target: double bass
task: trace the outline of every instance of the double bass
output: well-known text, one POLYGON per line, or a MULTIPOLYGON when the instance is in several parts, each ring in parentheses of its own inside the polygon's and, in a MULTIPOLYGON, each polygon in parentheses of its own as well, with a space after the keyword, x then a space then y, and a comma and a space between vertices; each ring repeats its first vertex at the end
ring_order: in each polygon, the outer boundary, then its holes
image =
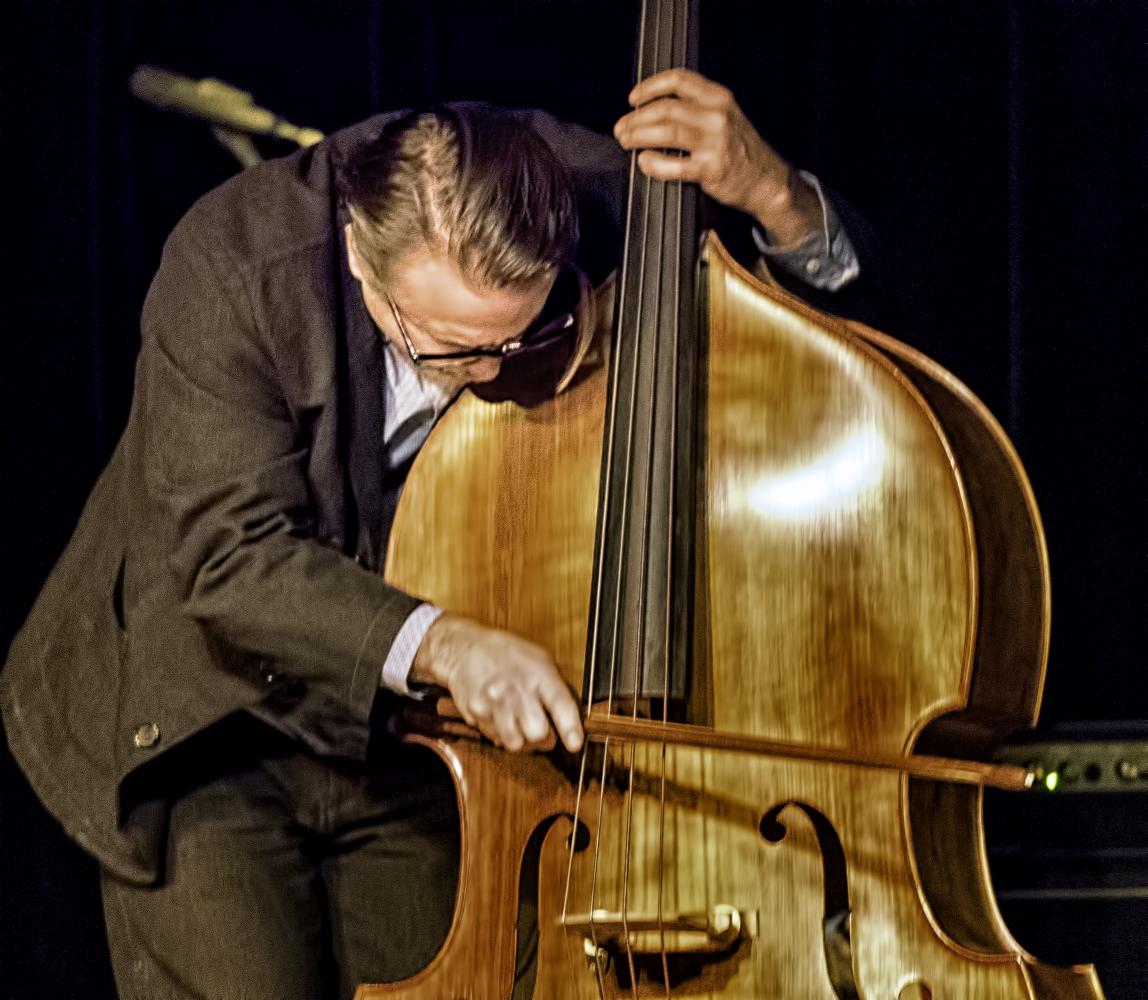
MULTIPOLYGON (((891 337, 821 313, 736 264, 713 233, 699 234, 693 187, 645 178, 632 163, 622 266, 613 296, 599 290, 591 340, 566 391, 530 408, 463 396, 436 427, 412 469, 394 521, 386 567, 388 581, 450 610, 516 632, 549 649, 582 699, 587 742, 579 757, 506 753, 482 742, 449 715, 424 722, 406 738, 426 743, 445 761, 456 783, 462 836, 455 918, 442 950, 422 972, 402 983, 360 986, 356 1000, 582 1000, 636 997, 852 1000, 1102 998, 1093 967, 1041 964, 1011 937, 992 896, 981 819, 984 786, 1024 787, 1030 776, 984 763, 1003 735, 1036 721, 1049 641, 1049 576, 1039 512, 1015 450, 985 407, 948 371, 891 337)), ((644 0, 637 77, 696 61, 696 0, 644 0)))

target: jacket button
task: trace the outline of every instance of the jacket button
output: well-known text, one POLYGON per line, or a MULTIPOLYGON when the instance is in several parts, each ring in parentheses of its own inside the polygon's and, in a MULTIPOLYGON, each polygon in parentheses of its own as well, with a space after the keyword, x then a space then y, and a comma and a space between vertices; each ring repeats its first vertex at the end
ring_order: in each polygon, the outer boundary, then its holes
POLYGON ((137 728, 133 736, 133 744, 138 749, 145 749, 153 746, 160 740, 160 729, 156 723, 152 722, 141 725, 137 728))
POLYGON ((257 677, 267 686, 272 686, 282 680, 282 673, 276 669, 272 660, 268 658, 260 658, 257 662, 256 667, 257 677))

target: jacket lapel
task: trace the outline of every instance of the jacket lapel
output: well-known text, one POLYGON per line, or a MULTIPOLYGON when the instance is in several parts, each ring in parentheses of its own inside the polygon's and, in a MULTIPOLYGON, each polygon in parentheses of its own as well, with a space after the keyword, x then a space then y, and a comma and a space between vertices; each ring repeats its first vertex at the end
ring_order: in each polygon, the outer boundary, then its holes
POLYGON ((358 284, 347 265, 344 225, 347 220, 341 207, 336 216, 339 259, 336 263, 340 280, 343 320, 345 369, 341 372, 344 426, 348 428, 346 441, 352 509, 347 510, 347 551, 353 546, 355 558, 373 570, 380 567, 382 554, 380 548, 386 536, 384 528, 384 479, 386 471, 383 443, 384 421, 384 367, 381 338, 366 310, 358 284))

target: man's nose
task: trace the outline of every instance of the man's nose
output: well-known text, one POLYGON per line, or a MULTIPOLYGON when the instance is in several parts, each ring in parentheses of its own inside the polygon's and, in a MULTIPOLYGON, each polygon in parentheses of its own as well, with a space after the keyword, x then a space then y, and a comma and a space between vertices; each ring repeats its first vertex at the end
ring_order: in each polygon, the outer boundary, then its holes
POLYGON ((493 357, 482 357, 472 362, 467 371, 468 378, 474 382, 488 382, 497 377, 500 371, 502 359, 493 357))

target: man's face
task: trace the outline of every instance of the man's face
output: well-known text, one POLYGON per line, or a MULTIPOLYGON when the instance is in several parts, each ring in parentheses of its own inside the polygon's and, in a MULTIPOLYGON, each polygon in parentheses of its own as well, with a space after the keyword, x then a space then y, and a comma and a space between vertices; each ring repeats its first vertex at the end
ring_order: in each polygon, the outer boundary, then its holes
MULTIPOLYGON (((400 357, 409 357, 399 324, 399 320, 416 352, 423 355, 498 347, 520 335, 543 308, 555 279, 552 274, 522 288, 482 289, 471 283, 452 260, 423 250, 411 251, 393 266, 389 286, 379 289, 369 279, 355 250, 349 225, 346 229, 350 271, 360 283, 366 308, 381 332, 397 347, 400 357)), ((498 375, 502 359, 482 356, 476 359, 423 364, 419 369, 439 382, 459 384, 490 381, 498 375)))

